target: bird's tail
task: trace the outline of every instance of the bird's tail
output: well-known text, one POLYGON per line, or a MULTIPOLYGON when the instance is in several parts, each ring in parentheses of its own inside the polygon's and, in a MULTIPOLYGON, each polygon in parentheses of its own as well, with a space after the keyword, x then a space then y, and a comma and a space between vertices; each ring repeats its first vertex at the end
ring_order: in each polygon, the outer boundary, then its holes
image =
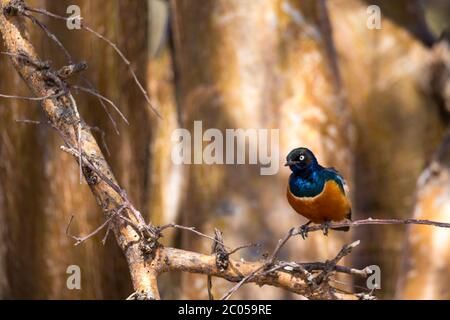
POLYGON ((331 230, 346 232, 348 232, 350 228, 349 226, 345 226, 347 227, 343 227, 331 228, 331 230))
MULTIPOLYGON (((330 228, 333 230, 345 232, 348 232, 350 228, 349 226, 344 226, 346 227, 330 228)), ((346 219, 350 220, 351 222, 351 217, 352 213, 350 209, 350 212, 347 214, 346 219)))

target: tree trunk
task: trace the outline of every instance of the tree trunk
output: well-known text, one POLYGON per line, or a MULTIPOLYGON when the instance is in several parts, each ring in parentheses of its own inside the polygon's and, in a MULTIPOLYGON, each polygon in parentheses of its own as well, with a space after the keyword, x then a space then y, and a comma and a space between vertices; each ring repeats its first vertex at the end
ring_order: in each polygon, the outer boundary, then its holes
MULTIPOLYGON (((422 228, 418 226, 409 226, 407 234, 406 249, 403 253, 402 273, 399 278, 397 297, 404 299, 441 299, 446 300, 450 299, 450 233, 446 230, 438 228, 422 228)), ((418 187, 414 212, 414 218, 441 221, 450 221, 450 126, 445 135, 430 164, 418 179, 418 187)), ((447 120, 450 109, 450 53, 448 40, 436 45, 433 49, 433 58, 429 64, 431 77, 429 83, 433 86, 432 90, 438 95, 443 103, 443 112, 447 112, 447 120)))
MULTIPOLYGON (((422 40, 415 34, 427 34, 416 29, 415 33, 409 32, 411 26, 421 25, 416 16, 420 10, 416 1, 377 2, 381 9, 381 29, 368 29, 367 24, 368 15, 366 11, 368 4, 364 1, 348 1, 334 0, 329 2, 335 42, 337 47, 344 83, 356 128, 355 166, 355 217, 359 219, 371 217, 376 218, 407 218, 411 217, 416 180, 444 131, 436 103, 431 95, 426 93, 422 79, 427 69, 426 63, 430 53, 422 40)), ((381 297, 393 298, 400 271, 401 255, 406 228, 395 226, 357 228, 356 238, 361 239, 360 254, 353 257, 357 266, 376 265, 381 266, 382 278, 381 297)))

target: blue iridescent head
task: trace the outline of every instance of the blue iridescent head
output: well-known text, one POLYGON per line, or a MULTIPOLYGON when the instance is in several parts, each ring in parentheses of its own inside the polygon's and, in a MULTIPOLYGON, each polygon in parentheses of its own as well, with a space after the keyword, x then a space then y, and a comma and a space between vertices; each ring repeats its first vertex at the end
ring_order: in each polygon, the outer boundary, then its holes
POLYGON ((289 166, 292 172, 298 174, 312 170, 319 166, 316 158, 313 153, 309 149, 302 147, 292 150, 287 156, 285 166, 289 166))

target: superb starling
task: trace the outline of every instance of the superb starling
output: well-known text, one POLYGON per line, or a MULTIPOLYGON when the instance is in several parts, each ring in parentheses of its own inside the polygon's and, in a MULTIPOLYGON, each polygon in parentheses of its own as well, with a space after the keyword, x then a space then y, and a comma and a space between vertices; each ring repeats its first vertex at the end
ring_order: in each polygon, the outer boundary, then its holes
MULTIPOLYGON (((302 237, 306 236, 305 229, 311 222, 321 224, 325 235, 327 234, 329 223, 332 221, 340 221, 346 219, 351 220, 351 204, 347 194, 347 189, 344 178, 333 168, 324 168, 318 162, 314 154, 308 148, 296 148, 287 155, 285 166, 289 166, 292 172, 290 176, 287 191, 287 197, 288 201, 295 211, 307 218, 309 222, 301 227, 302 237)), ((350 227, 331 228, 334 230, 348 231, 350 227)))

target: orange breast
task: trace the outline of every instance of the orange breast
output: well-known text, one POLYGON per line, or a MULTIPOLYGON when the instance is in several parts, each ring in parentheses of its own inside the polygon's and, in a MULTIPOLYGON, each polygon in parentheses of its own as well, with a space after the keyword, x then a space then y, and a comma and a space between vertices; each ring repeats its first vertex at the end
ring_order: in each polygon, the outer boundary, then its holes
POLYGON ((297 197, 291 193, 288 185, 287 195, 288 201, 293 208, 300 214, 315 223, 322 223, 327 220, 338 221, 345 219, 350 210, 350 203, 347 197, 344 195, 335 181, 330 180, 325 183, 324 188, 321 193, 314 197, 297 197))

